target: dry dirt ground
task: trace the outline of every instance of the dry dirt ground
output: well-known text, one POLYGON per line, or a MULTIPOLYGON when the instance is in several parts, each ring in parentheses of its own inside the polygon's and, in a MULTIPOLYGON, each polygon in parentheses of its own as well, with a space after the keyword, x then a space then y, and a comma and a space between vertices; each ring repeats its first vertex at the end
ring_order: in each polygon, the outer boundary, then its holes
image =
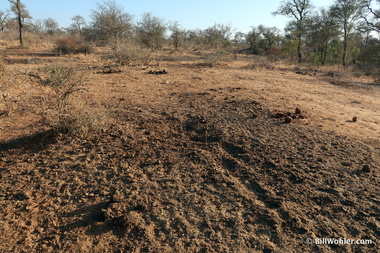
POLYGON ((39 122, 39 117, 34 113, 44 89, 28 79, 10 88, 7 108, 11 108, 10 113, 0 115, 0 252, 380 252, 379 146, 380 114, 380 86, 371 84, 370 80, 341 76, 337 70, 332 78, 325 69, 299 70, 278 64, 273 69, 262 59, 252 60, 252 56, 239 56, 237 60, 212 68, 204 67, 198 55, 175 55, 163 57, 158 67, 105 67, 98 55, 57 57, 42 53, 9 51, 3 60, 23 74, 54 62, 74 63, 84 67, 88 80, 85 89, 75 95, 75 100, 85 102, 91 110, 103 112, 107 116, 105 128, 82 135, 54 135, 39 122), (363 244, 306 244, 307 238, 364 239, 363 244), (294 118, 290 124, 284 122, 287 115, 294 118), (159 74, 164 68, 167 73, 159 74))

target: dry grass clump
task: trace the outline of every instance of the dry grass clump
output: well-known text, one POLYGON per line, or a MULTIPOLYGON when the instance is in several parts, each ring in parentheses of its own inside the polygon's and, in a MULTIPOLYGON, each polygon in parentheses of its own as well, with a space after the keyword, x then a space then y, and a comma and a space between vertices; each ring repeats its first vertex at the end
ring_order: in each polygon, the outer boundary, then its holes
POLYGON ((262 61, 258 62, 250 63, 244 67, 244 69, 257 70, 274 70, 275 68, 275 67, 272 62, 266 61, 262 61))
POLYGON ((227 51, 223 50, 216 50, 216 51, 209 53, 208 53, 204 55, 201 63, 199 64, 202 66, 210 67, 224 66, 229 60, 229 56, 227 51))
POLYGON ((376 70, 373 75, 374 82, 377 84, 380 84, 380 68, 376 70))
POLYGON ((53 132, 68 134, 85 133, 91 130, 96 130, 102 128, 104 121, 104 115, 97 111, 89 109, 82 105, 83 102, 80 97, 72 98, 74 94, 84 89, 85 79, 84 72, 79 66, 71 65, 67 66, 60 64, 53 64, 46 67, 42 70, 42 74, 29 74, 33 77, 38 80, 40 84, 50 87, 52 90, 41 102, 40 110, 38 113, 42 118, 41 122, 45 125, 52 128, 53 132))
POLYGON ((13 107, 12 96, 11 88, 15 83, 15 81, 18 75, 15 71, 3 63, 0 63, 0 116, 5 115, 9 116, 11 112, 13 107))

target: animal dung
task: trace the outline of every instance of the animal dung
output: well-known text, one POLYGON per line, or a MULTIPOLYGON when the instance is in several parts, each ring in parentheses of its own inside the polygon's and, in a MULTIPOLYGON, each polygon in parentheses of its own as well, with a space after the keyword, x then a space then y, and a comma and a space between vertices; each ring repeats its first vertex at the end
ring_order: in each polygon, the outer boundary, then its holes
POLYGON ((293 120, 293 118, 289 116, 286 116, 285 119, 285 123, 289 123, 288 124, 292 122, 293 120))
POLYGON ((159 75, 162 74, 168 74, 168 72, 164 69, 165 70, 155 71, 152 70, 147 73, 149 74, 159 75))
POLYGON ((363 171, 368 173, 371 172, 371 169, 369 165, 367 164, 365 165, 364 165, 362 169, 363 171))
POLYGON ((355 115, 352 119, 353 122, 357 122, 357 117, 355 115))

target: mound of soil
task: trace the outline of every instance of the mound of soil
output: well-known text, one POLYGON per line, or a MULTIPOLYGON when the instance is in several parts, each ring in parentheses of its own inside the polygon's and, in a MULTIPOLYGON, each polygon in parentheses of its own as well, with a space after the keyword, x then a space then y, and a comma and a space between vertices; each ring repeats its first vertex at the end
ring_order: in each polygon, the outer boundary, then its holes
POLYGON ((310 126, 296 123, 286 124, 255 100, 216 100, 211 93, 176 93, 171 95, 176 104, 172 109, 146 108, 140 110, 113 108, 114 122, 103 131, 91 133, 85 138, 77 136, 53 136, 47 132, 35 136, 1 144, 0 163, 0 211, 1 215, 0 252, 378 252, 380 248, 377 241, 380 236, 379 157, 379 149, 355 140, 310 126), (329 238, 370 239, 374 243, 367 245, 336 245, 306 244, 307 238, 329 238), (368 166, 369 170, 363 170, 363 166, 368 166))

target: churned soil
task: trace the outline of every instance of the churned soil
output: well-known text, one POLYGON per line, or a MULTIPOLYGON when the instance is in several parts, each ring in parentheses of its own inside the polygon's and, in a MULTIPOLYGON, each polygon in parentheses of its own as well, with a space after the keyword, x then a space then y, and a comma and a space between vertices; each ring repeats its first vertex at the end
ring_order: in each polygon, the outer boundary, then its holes
MULTIPOLYGON (((292 67, 252 68, 254 61, 245 55, 222 66, 207 68, 198 63, 198 57, 176 55, 163 59, 159 66, 149 68, 112 66, 105 69, 95 56, 71 57, 40 56, 42 60, 35 63, 9 63, 23 71, 39 67, 52 61, 75 62, 86 67, 87 83, 85 89, 75 94, 74 101, 84 101, 95 111, 101 111, 107 116, 104 128, 77 135, 56 134, 41 124, 38 116, 32 110, 43 89, 30 81, 13 88, 14 102, 12 113, 0 116, 0 252, 379 252, 380 225, 379 168, 379 87, 365 80, 351 79, 333 83, 323 70, 314 70, 312 75, 299 75, 292 67), (307 238, 361 239, 363 244, 308 244, 307 238)), ((21 59, 28 56, 10 55, 8 59, 21 59)))

